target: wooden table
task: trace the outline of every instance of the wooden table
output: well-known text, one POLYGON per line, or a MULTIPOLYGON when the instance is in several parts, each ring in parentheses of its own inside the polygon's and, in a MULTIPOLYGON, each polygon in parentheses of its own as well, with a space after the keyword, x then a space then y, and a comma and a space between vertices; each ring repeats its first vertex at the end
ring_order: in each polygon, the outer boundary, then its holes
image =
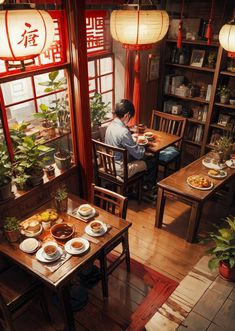
MULTIPOLYGON (((40 262, 36 259, 35 254, 27 254, 19 249, 19 243, 10 244, 6 240, 2 239, 0 241, 0 249, 1 253, 11 260, 31 273, 40 280, 57 292, 62 303, 66 328, 70 331, 74 330, 74 321, 73 314, 69 298, 69 282, 74 273, 80 269, 86 263, 95 259, 101 254, 103 249, 125 233, 127 233, 131 223, 125 220, 119 218, 95 206, 96 211, 98 215, 98 219, 107 224, 111 225, 111 229, 101 237, 91 237, 88 239, 90 243, 90 249, 82 255, 71 257, 55 271, 51 272, 46 268, 44 264, 40 262)), ((85 232, 86 223, 64 213, 60 215, 65 221, 74 225, 76 234, 78 236, 82 236, 85 232)), ((85 201, 75 196, 70 195, 68 210, 69 213, 85 201)), ((51 207, 52 202, 49 202, 33 213, 35 214, 48 208, 51 207)))
POLYGON ((230 181, 234 178, 235 173, 235 169, 227 168, 223 169, 227 172, 227 176, 223 179, 210 179, 214 185, 212 189, 203 191, 193 188, 188 185, 186 181, 188 177, 192 175, 196 175, 200 174, 208 176, 207 174, 209 169, 202 165, 202 161, 205 157, 205 155, 192 163, 171 175, 164 179, 158 182, 158 193, 156 209, 156 213, 155 226, 161 228, 163 220, 163 216, 166 196, 170 196, 175 197, 185 203, 191 205, 191 211, 187 233, 187 241, 192 243, 195 238, 198 228, 200 221, 201 212, 204 204, 208 199, 226 183, 230 181))
POLYGON ((181 137, 174 135, 169 134, 161 131, 157 131, 152 129, 147 129, 144 131, 150 131, 154 133, 155 138, 154 140, 149 142, 147 146, 147 151, 154 153, 158 153, 162 150, 172 145, 181 140, 181 137))

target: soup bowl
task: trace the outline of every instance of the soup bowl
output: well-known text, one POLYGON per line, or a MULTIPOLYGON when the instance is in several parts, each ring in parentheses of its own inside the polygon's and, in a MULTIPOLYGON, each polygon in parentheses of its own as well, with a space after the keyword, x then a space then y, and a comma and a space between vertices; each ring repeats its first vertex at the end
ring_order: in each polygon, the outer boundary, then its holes
POLYGON ((66 241, 72 237, 74 233, 74 229, 73 225, 65 223, 60 223, 62 224, 56 224, 51 227, 50 231, 52 236, 56 239, 62 241, 66 241))

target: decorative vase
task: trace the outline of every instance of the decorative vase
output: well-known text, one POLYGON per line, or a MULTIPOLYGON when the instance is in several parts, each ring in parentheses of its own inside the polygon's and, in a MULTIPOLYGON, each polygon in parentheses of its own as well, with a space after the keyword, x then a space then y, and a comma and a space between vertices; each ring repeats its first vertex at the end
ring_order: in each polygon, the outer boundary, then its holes
POLYGON ((58 212, 67 212, 68 204, 68 198, 66 198, 62 200, 56 200, 56 208, 58 212))
POLYGON ((10 231, 8 230, 4 230, 4 235, 5 233, 6 238, 8 241, 14 243, 12 242, 17 242, 19 240, 20 236, 20 231, 18 230, 14 230, 10 231))
POLYGON ((220 261, 219 269, 219 273, 222 278, 229 281, 235 281, 235 267, 231 268, 228 265, 228 264, 222 261, 221 263, 220 261))

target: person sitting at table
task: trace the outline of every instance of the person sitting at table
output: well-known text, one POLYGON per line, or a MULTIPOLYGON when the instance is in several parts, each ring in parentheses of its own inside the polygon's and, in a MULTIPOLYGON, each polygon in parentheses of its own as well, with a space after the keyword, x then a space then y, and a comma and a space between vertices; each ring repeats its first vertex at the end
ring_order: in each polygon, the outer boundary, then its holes
MULTIPOLYGON (((129 177, 139 172, 146 170, 146 174, 144 177, 144 185, 147 191, 151 192, 155 189, 157 176, 157 158, 154 154, 150 154, 147 156, 144 146, 138 145, 133 139, 130 131, 127 125, 130 120, 135 114, 135 110, 134 106, 132 102, 126 99, 122 99, 119 103, 116 104, 114 114, 114 118, 110 124, 107 128, 105 136, 105 143, 113 146, 126 149, 128 153, 128 175, 129 177)), ((121 155, 117 152, 115 155, 116 168, 119 176, 123 176, 123 165, 121 155)))

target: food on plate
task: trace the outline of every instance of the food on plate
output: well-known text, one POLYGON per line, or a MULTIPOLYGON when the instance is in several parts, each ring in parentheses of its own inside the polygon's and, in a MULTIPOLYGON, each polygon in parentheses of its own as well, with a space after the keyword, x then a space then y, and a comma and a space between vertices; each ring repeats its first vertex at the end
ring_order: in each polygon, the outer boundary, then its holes
POLYGON ((92 213, 93 209, 89 204, 85 204, 81 205, 78 209, 78 211, 82 216, 86 216, 85 217, 90 215, 92 213))
POLYGON ((84 246, 84 244, 81 240, 77 239, 78 240, 74 240, 71 244, 71 247, 76 250, 81 250, 84 246))
POLYGON ((144 136, 149 140, 153 139, 153 133, 149 131, 148 131, 144 133, 144 136))
POLYGON ((27 220, 29 221, 25 221, 21 223, 22 229, 23 227, 24 232, 31 233, 33 234, 39 232, 41 228, 41 227, 40 223, 36 220, 27 220))
POLYGON ((98 221, 94 221, 90 223, 90 226, 93 232, 100 232, 102 230, 103 226, 104 225, 100 222, 98 221))
POLYGON ((146 142, 146 137, 144 136, 138 136, 138 142, 137 140, 138 144, 145 144, 146 142))
POLYGON ((220 175, 220 171, 218 170, 212 169, 211 168, 208 172, 209 175, 216 176, 220 175))
POLYGON ((66 240, 72 237, 74 230, 73 226, 66 223, 62 223, 60 224, 56 224, 51 227, 50 231, 52 236, 57 239, 60 240, 66 240))
POLYGON ((58 246, 56 242, 48 242, 43 246, 43 250, 46 255, 51 256, 55 255, 58 249, 58 246))
POLYGON ((50 221, 54 221, 58 219, 58 214, 55 209, 48 209, 39 214, 39 217, 40 221, 46 222, 50 221))
POLYGON ((210 187, 212 183, 211 182, 208 178, 201 175, 195 175, 193 176, 189 176, 187 181, 188 181, 189 184, 195 187, 202 188, 206 188, 210 187))

